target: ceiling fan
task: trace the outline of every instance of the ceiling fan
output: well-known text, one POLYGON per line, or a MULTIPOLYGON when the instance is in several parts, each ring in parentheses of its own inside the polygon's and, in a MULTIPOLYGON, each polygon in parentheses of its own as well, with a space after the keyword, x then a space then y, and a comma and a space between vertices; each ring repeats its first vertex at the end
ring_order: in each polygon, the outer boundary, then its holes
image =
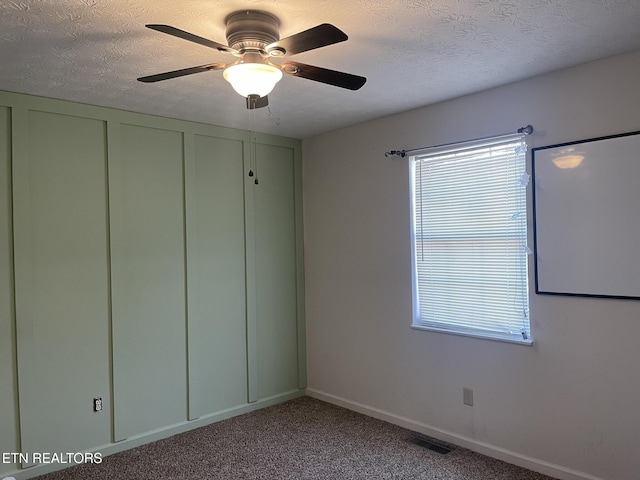
POLYGON ((231 14, 225 19, 227 46, 168 25, 156 24, 147 24, 148 28, 227 53, 234 55, 236 60, 230 63, 213 63, 137 78, 140 82, 150 83, 213 70, 224 70, 223 75, 238 93, 246 98, 247 108, 252 109, 268 106, 268 94, 284 74, 303 78, 351 90, 357 90, 365 84, 367 78, 359 76, 292 61, 274 63, 270 59, 289 56, 347 40, 348 36, 335 26, 326 23, 282 39, 279 35, 279 21, 277 17, 267 12, 254 10, 242 10, 231 14))

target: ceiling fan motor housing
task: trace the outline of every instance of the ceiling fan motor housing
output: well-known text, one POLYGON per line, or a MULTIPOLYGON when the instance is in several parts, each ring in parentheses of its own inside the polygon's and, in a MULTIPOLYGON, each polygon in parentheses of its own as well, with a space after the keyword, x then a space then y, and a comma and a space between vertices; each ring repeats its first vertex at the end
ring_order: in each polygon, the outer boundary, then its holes
POLYGON ((266 12, 251 10, 244 10, 232 13, 225 19, 226 29, 226 37, 229 46, 242 54, 248 51, 258 51, 262 54, 266 54, 265 47, 270 44, 279 40, 279 19, 273 15, 266 12))

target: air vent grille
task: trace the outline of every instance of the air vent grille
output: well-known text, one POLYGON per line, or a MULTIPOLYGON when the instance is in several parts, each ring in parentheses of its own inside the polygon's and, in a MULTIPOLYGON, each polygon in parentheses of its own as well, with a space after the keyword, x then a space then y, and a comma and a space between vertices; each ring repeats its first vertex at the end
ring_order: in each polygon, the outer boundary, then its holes
POLYGON ((421 437, 413 437, 408 441, 410 442, 433 451, 441 454, 445 454, 450 453, 451 449, 442 445, 421 437))

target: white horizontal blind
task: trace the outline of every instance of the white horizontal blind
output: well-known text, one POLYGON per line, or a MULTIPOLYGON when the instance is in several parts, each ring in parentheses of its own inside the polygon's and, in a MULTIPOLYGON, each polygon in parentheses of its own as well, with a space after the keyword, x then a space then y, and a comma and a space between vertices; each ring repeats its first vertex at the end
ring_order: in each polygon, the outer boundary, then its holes
POLYGON ((526 146, 524 135, 516 134, 428 150, 411 157, 414 231, 414 327, 530 343, 527 264, 527 235, 526 190, 529 177, 525 171, 526 146))

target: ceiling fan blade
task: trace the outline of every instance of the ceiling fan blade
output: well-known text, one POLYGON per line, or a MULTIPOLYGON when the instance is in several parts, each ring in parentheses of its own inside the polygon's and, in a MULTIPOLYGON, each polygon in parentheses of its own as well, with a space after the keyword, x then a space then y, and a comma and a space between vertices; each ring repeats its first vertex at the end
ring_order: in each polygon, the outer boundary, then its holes
POLYGON ((219 70, 226 67, 226 63, 215 63, 211 64, 203 65, 157 74, 138 78, 138 81, 146 83, 152 83, 160 81, 179 77, 203 72, 211 70, 219 70))
POLYGON ((259 97, 258 95, 249 95, 246 99, 246 103, 247 109, 253 109, 262 108, 268 106, 268 96, 259 97))
POLYGON ((348 40, 348 36, 338 28, 330 24, 325 23, 267 45, 266 51, 271 53, 276 52, 273 56, 292 55, 348 40))
POLYGON ((168 25, 160 24, 147 24, 146 27, 170 35, 208 47, 227 53, 238 53, 237 51, 225 45, 204 38, 179 29, 168 25))
POLYGON ((351 90, 359 90, 366 82, 366 78, 355 75, 296 62, 284 62, 281 66, 282 71, 286 74, 311 80, 343 88, 351 90))

